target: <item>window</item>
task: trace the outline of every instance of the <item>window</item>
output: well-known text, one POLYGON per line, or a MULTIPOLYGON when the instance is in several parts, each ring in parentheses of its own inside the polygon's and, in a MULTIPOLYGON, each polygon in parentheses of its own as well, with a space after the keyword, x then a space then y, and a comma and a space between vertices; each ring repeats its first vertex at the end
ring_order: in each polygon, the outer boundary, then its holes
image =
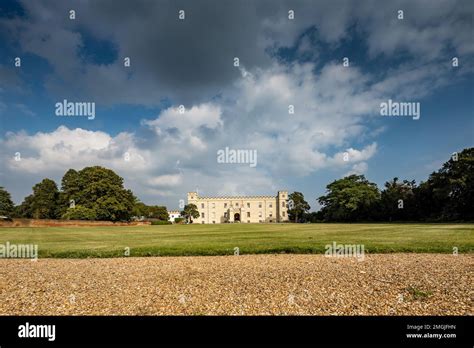
POLYGON ((259 223, 262 223, 262 220, 259 220, 259 223))
POLYGON ((262 208, 262 204, 263 203, 259 202, 259 206, 257 207, 262 208))
POLYGON ((250 223, 250 220, 246 221, 249 223, 250 223))
POLYGON ((201 208, 205 208, 205 204, 203 202, 201 205, 201 208))
POLYGON ((250 208, 250 203, 247 203, 247 208, 250 208))
POLYGON ((227 208, 227 203, 224 203, 224 208, 227 208))
POLYGON ((213 221, 211 222, 214 224, 217 222, 213 221))
POLYGON ((212 203, 212 208, 215 209, 215 203, 212 203))
POLYGON ((259 212, 259 217, 262 217, 262 212, 259 212))
POLYGON ((202 219, 203 218, 205 217, 205 213, 203 211, 201 214, 202 219))
POLYGON ((285 217, 285 212, 282 212, 282 216, 285 217))
POLYGON ((204 220, 203 222, 202 220, 202 224, 205 224, 204 220))
POLYGON ((250 217, 250 212, 247 212, 247 217, 250 217))
POLYGON ((270 211, 269 217, 271 218, 272 217, 272 213, 270 211))
POLYGON ((282 207, 285 207, 285 202, 282 202, 282 207))
POLYGON ((224 212, 224 218, 227 218, 227 212, 224 212))
POLYGON ((240 206, 239 205, 238 201, 236 204, 236 207, 240 206))
POLYGON ((272 208, 272 203, 269 203, 269 207, 272 208))

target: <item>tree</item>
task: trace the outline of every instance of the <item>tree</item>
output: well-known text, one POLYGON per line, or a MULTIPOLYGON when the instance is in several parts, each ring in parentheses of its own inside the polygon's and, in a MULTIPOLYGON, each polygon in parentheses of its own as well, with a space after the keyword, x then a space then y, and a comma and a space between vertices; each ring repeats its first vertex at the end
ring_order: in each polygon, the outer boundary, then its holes
POLYGON ((64 195, 71 199, 76 199, 79 197, 79 193, 83 185, 80 184, 80 179, 81 179, 79 174, 76 170, 72 169, 69 169, 64 175, 61 182, 61 190, 64 195))
POLYGON ((138 217, 142 217, 142 216, 149 219, 158 219, 164 221, 168 221, 169 219, 169 215, 166 207, 164 206, 149 206, 139 201, 138 200, 135 204, 133 211, 133 215, 138 217))
POLYGON ((321 211, 317 211, 319 212, 315 212, 305 213, 301 219, 299 220, 302 222, 310 222, 312 223, 323 222, 324 219, 321 211))
POLYGON ((55 219, 59 217, 59 192, 56 183, 52 180, 47 178, 34 186, 32 195, 27 196, 20 206, 16 211, 21 217, 25 217, 39 219, 55 219))
POLYGON ((133 215, 137 200, 131 191, 123 188, 123 179, 110 169, 98 166, 84 168, 77 172, 71 169, 66 172, 63 178, 62 183, 63 194, 61 201, 63 205, 63 209, 69 207, 69 202, 74 201, 74 204, 94 211, 97 219, 101 220, 116 221, 129 221, 133 215))
POLYGON ((142 202, 141 203, 138 199, 135 203, 132 214, 133 214, 134 217, 147 217, 148 213, 148 206, 142 202))
POLYGON ((13 214, 14 210, 14 204, 12 200, 11 201, 11 197, 10 193, 0 186, 0 215, 6 216, 10 216, 13 214))
POLYGON ((372 209, 379 203, 380 193, 375 183, 371 183, 362 175, 351 175, 334 181, 327 186, 327 195, 319 197, 318 201, 323 206, 322 211, 325 221, 353 221, 368 220, 373 218, 372 209))
POLYGON ((437 220, 461 220, 470 221, 474 220, 474 148, 467 148, 444 163, 441 169, 432 173, 427 181, 421 184, 419 188, 416 192, 417 203, 424 219, 437 220))
POLYGON ((148 206, 148 216, 149 218, 158 219, 164 221, 168 221, 169 219, 169 215, 166 207, 164 206, 148 206))
POLYGON ((32 213, 32 205, 33 195, 30 195, 26 197, 25 198, 21 204, 15 207, 13 215, 15 216, 13 217, 24 218, 31 218, 33 214, 32 213))
POLYGON ((416 220, 415 195, 416 184, 414 180, 410 181, 404 179, 401 183, 396 176, 394 179, 385 183, 385 189, 381 192, 380 211, 380 219, 387 221, 416 220))
POLYGON ((81 189, 79 174, 75 169, 69 169, 64 175, 61 181, 61 185, 60 200, 60 212, 61 216, 65 214, 68 210, 68 208, 74 207, 78 199, 79 193, 81 189))
POLYGON ((192 218, 198 218, 200 215, 197 206, 194 204, 188 204, 187 206, 186 204, 181 214, 181 216, 185 217, 188 222, 191 223, 193 222, 192 218))
POLYGON ((298 216, 302 217, 310 208, 310 206, 304 199, 304 195, 300 192, 294 192, 290 194, 289 193, 288 199, 289 197, 289 208, 288 212, 290 220, 294 219, 294 222, 298 222, 298 216))
POLYGON ((76 205, 73 207, 71 207, 67 209, 66 213, 63 214, 61 218, 67 220, 95 220, 98 218, 94 209, 87 208, 80 205, 76 205))

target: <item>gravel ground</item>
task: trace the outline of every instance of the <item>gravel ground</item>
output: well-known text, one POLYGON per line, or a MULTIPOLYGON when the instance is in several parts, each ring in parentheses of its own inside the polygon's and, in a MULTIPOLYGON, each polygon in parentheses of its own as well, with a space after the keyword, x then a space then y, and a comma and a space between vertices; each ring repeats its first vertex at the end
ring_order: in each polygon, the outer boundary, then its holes
POLYGON ((474 255, 410 254, 380 254, 366 256, 364 261, 346 258, 327 258, 322 255, 252 255, 197 257, 160 257, 93 259, 41 259, 37 261, 10 259, 0 259, 0 315, 293 315, 473 315, 474 255))

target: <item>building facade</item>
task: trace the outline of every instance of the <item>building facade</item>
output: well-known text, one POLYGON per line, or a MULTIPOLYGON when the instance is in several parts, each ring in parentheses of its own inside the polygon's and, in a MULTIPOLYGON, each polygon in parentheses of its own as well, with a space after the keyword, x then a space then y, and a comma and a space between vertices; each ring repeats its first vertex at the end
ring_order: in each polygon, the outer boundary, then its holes
POLYGON ((196 204, 200 215, 197 219, 193 219, 194 223, 208 224, 229 223, 266 223, 283 222, 288 221, 288 191, 278 191, 277 196, 241 196, 219 197, 201 197, 195 192, 189 192, 187 198, 189 204, 196 204))
POLYGON ((170 222, 175 222, 176 217, 177 218, 180 218, 181 216, 181 212, 176 210, 176 211, 172 210, 174 211, 168 211, 169 219, 170 222))

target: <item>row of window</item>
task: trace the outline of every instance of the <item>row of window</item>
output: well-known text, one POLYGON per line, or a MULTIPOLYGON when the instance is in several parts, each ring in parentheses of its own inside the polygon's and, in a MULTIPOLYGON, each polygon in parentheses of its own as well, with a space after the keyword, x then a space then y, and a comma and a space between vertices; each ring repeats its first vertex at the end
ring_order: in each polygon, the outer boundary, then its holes
MULTIPOLYGON (((264 222, 263 220, 259 220, 259 223, 263 223, 264 222)), ((274 222, 274 220, 269 220, 270 223, 274 222)), ((212 221, 213 224, 216 224, 216 221, 212 221)), ((250 219, 249 221, 248 219, 247 223, 251 223, 250 219)), ((202 221, 202 224, 205 224, 205 221, 202 221)))
MULTIPOLYGON (((211 213, 212 218, 214 218, 216 217, 216 213, 214 212, 211 213)), ((201 218, 205 218, 205 213, 203 212, 201 212, 201 218)), ((227 212, 224 212, 224 218, 227 218, 227 212)), ((249 211, 248 213, 247 211, 247 217, 249 218, 251 216, 249 211)), ((262 212, 259 212, 259 217, 261 217, 263 216, 262 212)), ((272 212, 270 212, 269 215, 269 217, 273 217, 272 212)), ((285 217, 285 212, 282 212, 282 216, 285 217)))
MULTIPOLYGON (((216 203, 212 203, 212 208, 216 209, 216 203)), ((201 208, 204 209, 205 207, 205 203, 201 203, 201 208)), ((262 208, 262 204, 260 201, 258 204, 259 209, 260 208, 262 208)), ((228 203, 224 203, 224 208, 226 208, 228 207, 228 203)), ((247 208, 250 208, 251 206, 251 204, 249 203, 247 203, 247 208)), ((239 203, 237 201, 235 204, 236 207, 239 207, 239 203)), ((285 201, 284 203, 283 201, 281 206, 284 208, 285 206, 285 201)), ((272 203, 269 203, 269 208, 272 208, 272 203)))

